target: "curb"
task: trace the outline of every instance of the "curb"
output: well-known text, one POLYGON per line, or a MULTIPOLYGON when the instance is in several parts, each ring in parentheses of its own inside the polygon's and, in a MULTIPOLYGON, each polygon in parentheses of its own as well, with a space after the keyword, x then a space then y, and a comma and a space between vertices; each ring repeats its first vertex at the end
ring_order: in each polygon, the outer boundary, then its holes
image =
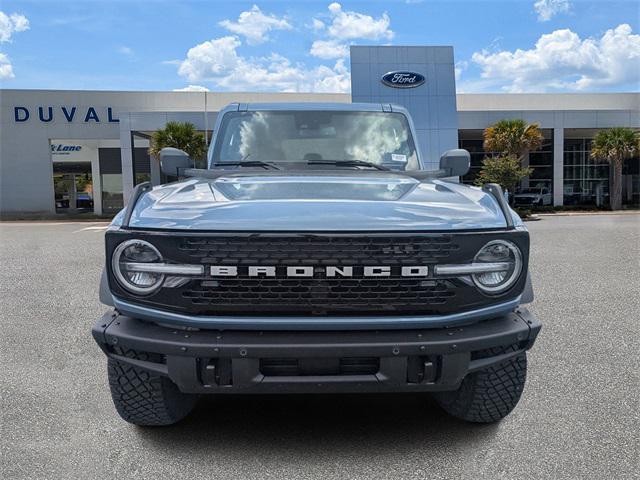
POLYGON ((595 212, 564 212, 544 213, 540 213, 534 214, 540 217, 567 216, 578 216, 601 215, 615 215, 619 216, 632 215, 640 215, 640 210, 635 210, 631 211, 621 211, 613 212, 615 211, 595 212))

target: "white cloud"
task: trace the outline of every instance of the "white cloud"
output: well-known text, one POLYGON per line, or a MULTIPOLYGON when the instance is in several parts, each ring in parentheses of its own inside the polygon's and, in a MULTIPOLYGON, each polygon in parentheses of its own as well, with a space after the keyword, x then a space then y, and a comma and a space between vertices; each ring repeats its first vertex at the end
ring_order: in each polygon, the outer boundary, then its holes
POLYGON ((21 32, 29 29, 29 20, 23 15, 15 13, 8 15, 1 11, 0 12, 0 43, 10 42, 13 34, 17 32, 21 32))
POLYGON ((560 13, 567 13, 570 8, 570 4, 569 0, 537 0, 534 4, 534 9, 538 16, 538 21, 549 21, 551 18, 560 13))
POLYGON ((127 46, 122 46, 118 48, 118 53, 119 53, 126 56, 132 56, 135 54, 134 53, 133 49, 127 46))
POLYGON ((331 16, 331 23, 328 27, 327 32, 333 38, 341 40, 359 39, 378 40, 384 39, 389 40, 393 39, 394 33, 389 29, 390 19, 387 13, 383 13, 381 17, 376 19, 368 15, 352 11, 344 11, 339 3, 330 3, 328 8, 331 16))
POLYGON ((534 48, 528 50, 502 51, 493 53, 486 51, 473 53, 472 59, 482 70, 481 77, 490 85, 509 92, 523 92, 557 90, 595 90, 608 87, 629 86, 634 89, 640 88, 640 35, 633 34, 629 24, 622 24, 614 29, 607 30, 600 38, 588 38, 582 39, 575 33, 568 29, 557 30, 541 36, 536 43, 534 48))
POLYGON ((350 73, 346 67, 343 59, 339 59, 336 63, 333 68, 322 66, 317 67, 309 72, 310 79, 312 83, 312 91, 318 92, 337 93, 346 93, 350 91, 351 84, 350 73))
POLYGON ((249 11, 245 11, 240 14, 237 22, 226 20, 219 22, 220 25, 233 33, 244 36, 249 45, 255 45, 263 43, 269 39, 267 34, 273 30, 290 30, 292 27, 284 17, 280 18, 272 14, 264 14, 256 4, 249 11))
POLYGON ((186 87, 173 89, 173 91, 178 92, 208 92, 209 90, 207 87, 199 85, 189 85, 186 87))
POLYGON ((314 41, 309 53, 313 56, 324 59, 330 59, 343 58, 349 56, 349 49, 347 45, 339 42, 339 41, 331 39, 332 40, 318 40, 314 41))
POLYGON ((197 81, 214 77, 224 76, 237 67, 240 61, 235 49, 241 45, 240 39, 231 35, 219 38, 204 42, 188 50, 186 59, 181 62, 178 71, 179 75, 186 77, 190 81, 197 81))
POLYGON ((312 20, 311 28, 315 31, 317 32, 322 30, 325 28, 325 24, 321 20, 314 18, 312 20))
POLYGON ((237 22, 223 21, 221 25, 236 34, 213 39, 197 45, 188 50, 186 57, 178 63, 178 74, 197 85, 186 88, 195 90, 199 85, 210 83, 220 89, 236 91, 248 90, 273 91, 348 92, 350 88, 350 74, 344 60, 348 55, 348 42, 353 39, 390 40, 394 33, 389 29, 390 19, 385 12, 379 19, 353 11, 344 11, 339 3, 331 3, 328 8, 327 20, 314 18, 307 28, 315 32, 321 32, 326 38, 315 40, 311 46, 310 55, 327 60, 337 60, 332 66, 322 65, 310 67, 302 63, 293 63, 287 58, 275 53, 260 57, 244 56, 237 51, 244 43, 252 45, 266 41, 271 30, 292 28, 286 19, 264 14, 255 4, 251 10, 241 14, 237 22), (241 40, 239 36, 245 37, 247 41, 241 40))
POLYGON ((349 47, 347 41, 358 39, 375 40, 391 40, 395 34, 389 29, 390 19, 386 12, 378 19, 368 15, 352 11, 344 11, 339 3, 334 2, 328 6, 330 21, 328 26, 321 20, 314 18, 312 28, 316 32, 326 31, 327 40, 315 40, 309 52, 313 56, 324 59, 332 59, 348 57, 349 47))
POLYGON ((9 57, 5 54, 0 52, 0 80, 6 79, 10 79, 15 77, 11 63, 9 57))
POLYGON ((242 56, 236 51, 242 42, 236 37, 223 37, 204 42, 190 49, 178 68, 178 73, 192 82, 208 81, 222 89, 237 91, 303 91, 324 92, 347 92, 350 87, 350 75, 342 60, 338 60, 333 67, 321 66, 309 68, 302 64, 292 64, 289 59, 277 54, 259 58, 242 56))

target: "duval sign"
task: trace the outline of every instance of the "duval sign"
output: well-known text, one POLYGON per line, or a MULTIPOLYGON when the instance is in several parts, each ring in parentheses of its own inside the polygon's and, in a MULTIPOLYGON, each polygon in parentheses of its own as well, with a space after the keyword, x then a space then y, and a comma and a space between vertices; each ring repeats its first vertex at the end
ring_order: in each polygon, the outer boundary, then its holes
POLYGON ((391 71, 382 76, 381 80, 383 84, 395 88, 415 88, 425 83, 425 77, 421 74, 415 72, 405 71, 391 71))
POLYGON ((14 119, 16 123, 26 122, 31 118, 37 119, 41 122, 46 123, 54 122, 56 120, 66 121, 68 123, 76 122, 91 123, 99 123, 103 122, 110 123, 116 123, 120 120, 114 116, 112 107, 98 108, 91 106, 87 107, 67 106, 61 106, 57 107, 49 106, 40 106, 31 108, 24 106, 14 106, 14 119))

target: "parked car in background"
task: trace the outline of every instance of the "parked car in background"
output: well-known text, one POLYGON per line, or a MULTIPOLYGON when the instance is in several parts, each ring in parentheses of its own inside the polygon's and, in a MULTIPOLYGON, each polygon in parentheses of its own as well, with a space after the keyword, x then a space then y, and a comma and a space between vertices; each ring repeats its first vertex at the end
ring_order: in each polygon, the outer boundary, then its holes
POLYGON ((514 195, 514 201, 515 205, 534 205, 539 206, 548 205, 552 205, 552 195, 549 189, 545 187, 531 187, 522 189, 514 195))

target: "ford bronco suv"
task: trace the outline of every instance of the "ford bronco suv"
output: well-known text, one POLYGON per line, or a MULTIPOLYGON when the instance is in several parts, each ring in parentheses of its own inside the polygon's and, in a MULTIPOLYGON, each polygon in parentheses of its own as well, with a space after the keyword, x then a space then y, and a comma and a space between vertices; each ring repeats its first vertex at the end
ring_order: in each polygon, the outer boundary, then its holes
POLYGON ((179 181, 162 185, 138 184, 126 208, 116 216, 106 232, 106 262, 100 289, 100 300, 113 308, 93 326, 93 336, 108 358, 108 378, 115 407, 124 420, 139 425, 170 425, 187 416, 201 394, 250 393, 430 392, 447 413, 470 422, 495 422, 515 408, 524 388, 527 364, 526 351, 531 348, 542 325, 523 305, 534 297, 528 271, 529 235, 520 218, 507 206, 499 186, 470 187, 454 181, 469 170, 469 152, 453 149, 441 155, 439 169, 426 170, 408 111, 392 104, 233 104, 219 113, 205 169, 196 169, 185 153, 169 147, 161 152, 161 170, 179 181))

